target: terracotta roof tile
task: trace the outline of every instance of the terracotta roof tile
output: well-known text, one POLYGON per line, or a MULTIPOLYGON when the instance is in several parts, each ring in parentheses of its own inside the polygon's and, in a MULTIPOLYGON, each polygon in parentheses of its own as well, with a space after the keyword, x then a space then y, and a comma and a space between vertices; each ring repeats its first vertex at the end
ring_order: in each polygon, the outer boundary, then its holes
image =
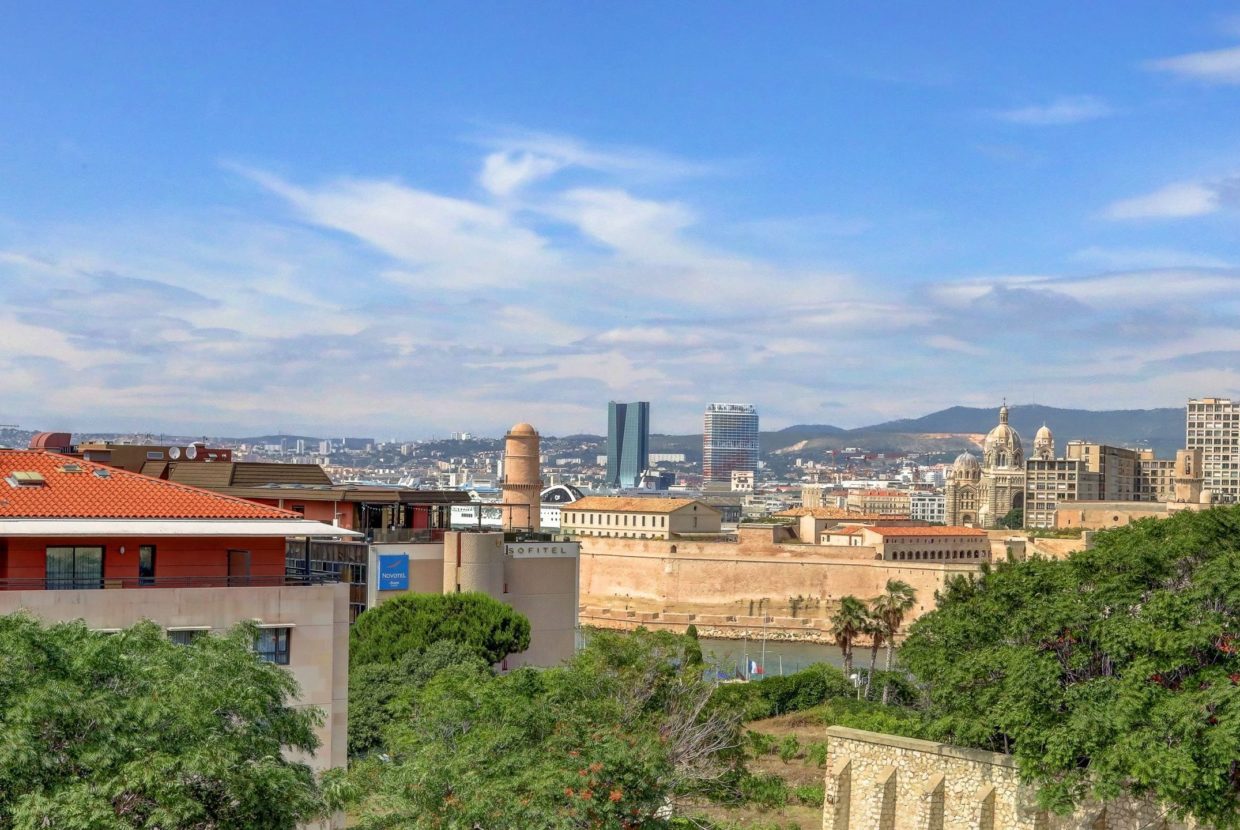
POLYGON ((621 497, 590 496, 562 506, 562 510, 577 510, 609 512, 669 513, 694 504, 700 504, 713 512, 717 509, 694 499, 621 497))
POLYGON ((299 514, 188 486, 118 469, 60 454, 29 450, 0 450, 0 518, 112 518, 145 519, 279 519, 303 518, 299 514), (45 483, 35 486, 13 486, 9 480, 16 472, 33 472, 41 475, 45 483))
POLYGON ((988 535, 985 530, 977 528, 950 526, 906 527, 878 526, 863 528, 867 530, 885 537, 914 536, 935 536, 946 537, 950 536, 963 537, 987 537, 988 535))

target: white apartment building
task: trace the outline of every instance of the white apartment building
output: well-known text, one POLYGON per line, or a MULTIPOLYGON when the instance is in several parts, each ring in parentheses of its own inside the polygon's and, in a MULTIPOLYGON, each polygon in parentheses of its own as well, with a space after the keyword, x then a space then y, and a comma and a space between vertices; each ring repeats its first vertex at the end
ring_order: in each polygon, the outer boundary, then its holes
POLYGON ((1222 398, 1189 399, 1187 406, 1186 449, 1200 449, 1202 454, 1203 487, 1214 494, 1215 502, 1232 503, 1240 502, 1240 402, 1222 398))
POLYGON ((942 494, 919 492, 912 492, 910 496, 909 515, 910 519, 928 522, 935 524, 946 524, 946 496, 942 494))

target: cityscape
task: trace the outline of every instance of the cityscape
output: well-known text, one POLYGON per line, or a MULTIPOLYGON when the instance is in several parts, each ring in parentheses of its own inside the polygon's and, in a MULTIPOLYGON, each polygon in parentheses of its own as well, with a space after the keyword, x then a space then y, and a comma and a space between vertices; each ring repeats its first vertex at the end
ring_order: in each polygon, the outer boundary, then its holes
POLYGON ((0 37, 0 494, 0 830, 1240 830, 1240 176, 1240 9, 1191 0, 1183 4, 914 5, 418 5, 13 6, 0 37))

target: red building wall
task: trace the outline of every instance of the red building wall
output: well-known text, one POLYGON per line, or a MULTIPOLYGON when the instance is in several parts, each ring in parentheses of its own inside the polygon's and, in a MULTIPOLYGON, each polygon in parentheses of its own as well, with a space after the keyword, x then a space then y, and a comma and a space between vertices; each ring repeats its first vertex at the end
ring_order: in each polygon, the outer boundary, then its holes
POLYGON ((336 523, 339 527, 350 530, 354 529, 354 503, 341 501, 303 500, 293 498, 247 498, 248 501, 303 513, 305 519, 331 524, 336 523))
POLYGON ((18 537, 0 541, 0 579, 43 580, 46 575, 46 548, 56 546, 102 546, 104 550, 104 579, 138 579, 139 545, 154 545, 156 549, 155 576, 157 580, 178 577, 226 577, 228 573, 228 550, 250 551, 250 575, 254 577, 282 577, 285 572, 285 538, 223 537, 18 537))

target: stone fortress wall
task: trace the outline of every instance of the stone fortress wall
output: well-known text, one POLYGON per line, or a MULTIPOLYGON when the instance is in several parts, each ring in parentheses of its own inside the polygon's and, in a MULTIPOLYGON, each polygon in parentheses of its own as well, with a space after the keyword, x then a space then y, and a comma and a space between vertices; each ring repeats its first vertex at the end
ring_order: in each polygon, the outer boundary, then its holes
POLYGON ((960 562, 888 562, 875 559, 874 548, 796 544, 775 540, 772 530, 742 535, 739 541, 646 540, 582 537, 580 560, 580 621, 584 625, 623 629, 642 627, 682 631, 692 622, 702 636, 735 637, 766 635, 770 638, 829 642, 829 618, 844 595, 868 599, 881 594, 888 579, 905 580, 917 591, 917 603, 907 621, 934 608, 934 596, 952 573, 976 573, 977 565, 960 562))
POLYGON ((1008 755, 835 726, 828 728, 828 755, 822 830, 1192 830, 1201 826, 1168 820, 1154 804, 1129 798, 1103 804, 1085 804, 1070 816, 1059 816, 1037 809, 1035 791, 1020 784, 1015 759, 1008 755))

